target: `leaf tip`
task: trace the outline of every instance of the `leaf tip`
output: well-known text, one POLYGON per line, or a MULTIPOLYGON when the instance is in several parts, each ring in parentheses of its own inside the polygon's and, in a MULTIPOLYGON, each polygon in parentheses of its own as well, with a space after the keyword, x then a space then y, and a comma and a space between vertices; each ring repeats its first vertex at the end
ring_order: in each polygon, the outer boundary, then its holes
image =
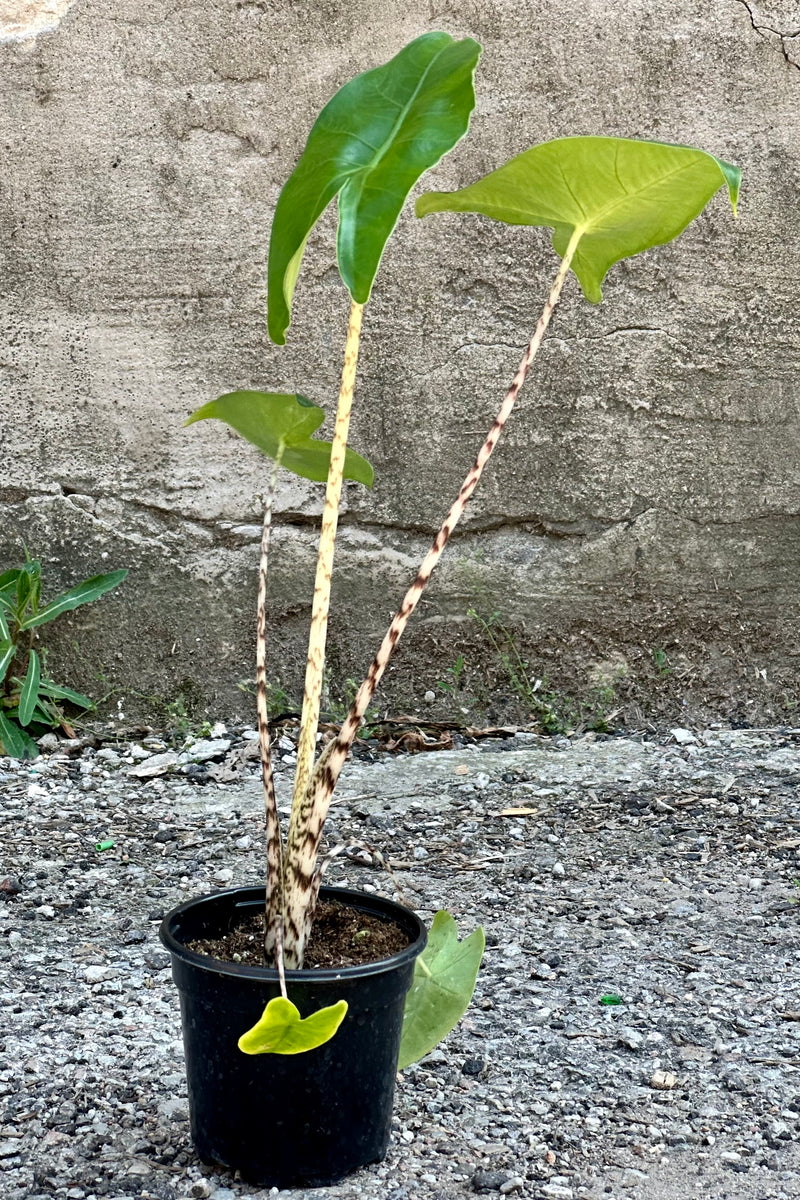
POLYGON ((734 217, 736 220, 738 217, 738 203, 742 177, 742 172, 740 168, 734 164, 718 159, 717 162, 722 173, 727 189, 734 217))

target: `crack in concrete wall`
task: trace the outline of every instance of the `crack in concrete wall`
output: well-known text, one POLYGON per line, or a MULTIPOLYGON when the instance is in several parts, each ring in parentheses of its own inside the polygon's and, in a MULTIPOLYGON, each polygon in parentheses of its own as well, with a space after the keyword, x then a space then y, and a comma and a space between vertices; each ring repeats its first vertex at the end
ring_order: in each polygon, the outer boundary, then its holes
POLYGON ((756 6, 748 0, 737 0, 748 12, 752 28, 767 40, 770 34, 779 39, 783 57, 786 63, 800 71, 800 59, 793 58, 787 44, 797 39, 797 48, 800 53, 800 27, 789 32, 775 27, 759 19, 756 6))

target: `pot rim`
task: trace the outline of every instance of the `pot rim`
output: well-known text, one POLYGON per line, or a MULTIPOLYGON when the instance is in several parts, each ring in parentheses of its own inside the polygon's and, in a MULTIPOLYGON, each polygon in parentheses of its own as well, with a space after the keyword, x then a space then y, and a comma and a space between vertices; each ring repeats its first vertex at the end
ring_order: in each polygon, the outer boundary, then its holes
MULTIPOLYGON (((391 918, 393 909, 399 924, 401 918, 417 928, 417 935, 404 949, 388 958, 341 968, 309 968, 284 970, 286 982, 331 981, 361 978, 390 972, 418 957, 427 943, 427 930, 418 915, 408 907, 385 897, 348 888, 323 885, 320 890, 321 898, 338 899, 354 908, 383 912, 391 918)), ((236 896, 243 900, 249 893, 249 903, 242 903, 240 907, 249 907, 264 901, 264 884, 233 887, 195 897, 174 907, 163 917, 159 929, 160 941, 172 955, 195 968, 208 971, 216 975, 225 974, 239 978, 265 982, 279 982, 277 968, 255 966, 224 961, 189 949, 175 935, 172 928, 183 913, 199 905, 236 896)))

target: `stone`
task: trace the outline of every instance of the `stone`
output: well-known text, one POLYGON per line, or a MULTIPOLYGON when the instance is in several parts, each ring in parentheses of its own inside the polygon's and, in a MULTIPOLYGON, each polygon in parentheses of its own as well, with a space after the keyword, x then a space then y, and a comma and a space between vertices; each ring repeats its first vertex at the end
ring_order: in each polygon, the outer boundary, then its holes
POLYGON ((118 971, 114 968, 101 965, 90 965, 85 969, 84 976, 86 982, 91 984, 108 981, 117 977, 118 971))
POLYGON ((227 738, 217 738, 215 739, 203 739, 196 742, 186 748, 181 757, 197 763, 204 763, 224 756, 230 748, 232 742, 227 738))
POLYGON ((677 1076, 671 1072, 659 1069, 653 1072, 650 1078, 650 1086, 655 1089, 660 1090, 670 1090, 676 1087, 678 1082, 677 1076))
POLYGON ((474 1192, 481 1193, 486 1193, 499 1190, 511 1177, 507 1171, 498 1170, 478 1169, 473 1174, 471 1178, 471 1185, 474 1192))
POLYGON ((136 778, 147 779, 165 775, 179 763, 179 754, 174 751, 168 751, 163 753, 150 756, 136 766, 129 767, 127 774, 136 778))
POLYGON ((618 1033, 618 1039, 619 1043, 634 1051, 640 1050, 644 1043, 644 1035, 638 1031, 630 1027, 621 1027, 618 1033))

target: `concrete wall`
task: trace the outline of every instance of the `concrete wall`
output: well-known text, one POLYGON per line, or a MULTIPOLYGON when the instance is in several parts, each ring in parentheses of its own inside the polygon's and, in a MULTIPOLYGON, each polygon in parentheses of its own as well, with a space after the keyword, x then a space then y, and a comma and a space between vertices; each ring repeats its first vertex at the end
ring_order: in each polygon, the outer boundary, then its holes
MULTIPOLYGON (((2 445, 0 567, 20 559, 22 542, 44 559, 54 587, 117 565, 132 568, 125 589, 53 629, 53 670, 146 713, 184 692, 224 715, 249 703, 235 685, 250 675, 262 459, 214 422, 182 430, 182 418, 197 405, 234 386, 298 390, 333 408, 349 303, 333 264, 332 213, 310 238, 287 347, 272 347, 263 329, 266 256, 272 208, 319 108, 352 74, 386 60, 411 38, 433 27, 477 38, 484 47, 471 135, 421 186, 460 187, 536 141, 573 132, 638 136, 699 145, 742 166, 746 180, 738 223, 721 195, 678 242, 611 271, 600 308, 585 304, 573 280, 521 406, 387 680, 386 702, 413 704, 466 646, 466 683, 498 712, 514 691, 469 609, 501 611, 532 671, 566 694, 614 685, 603 701, 633 719, 693 711, 772 720, 795 705, 800 537, 800 343, 797 273, 800 251, 800 36, 793 3, 705 0, 407 0, 399 3, 257 0, 6 0, 0 12, 0 181, 2 445)), ((374 493, 346 489, 329 654, 337 678, 359 674, 473 456, 526 343, 556 264, 546 234, 450 215, 415 221, 408 206, 385 257, 365 320, 352 442, 377 468, 374 493)), ((281 489, 272 590, 274 671, 291 689, 299 682, 322 489, 287 479, 281 489)))

